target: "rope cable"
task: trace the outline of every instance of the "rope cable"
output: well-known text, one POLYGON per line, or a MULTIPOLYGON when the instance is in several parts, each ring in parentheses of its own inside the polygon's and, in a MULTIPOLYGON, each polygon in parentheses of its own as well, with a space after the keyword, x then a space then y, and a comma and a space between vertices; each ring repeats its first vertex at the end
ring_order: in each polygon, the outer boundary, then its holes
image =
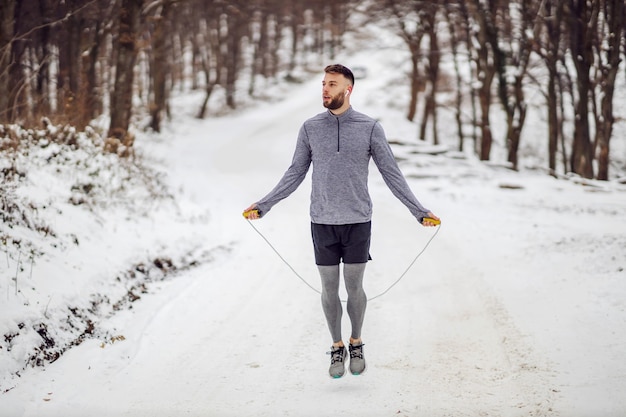
MULTIPOLYGON (((402 280, 418 259, 425 251, 440 230, 441 226, 440 224, 420 252, 417 254, 398 278, 382 292, 368 299, 368 302, 383 296, 402 280)), ((268 245, 282 261, 304 284, 317 293, 321 295, 321 291, 314 287, 297 272, 293 267, 279 252, 272 244, 253 224, 251 220, 247 219, 246 220, 255 231, 268 245)), ((347 301, 342 299, 341 301, 345 303, 347 301)))

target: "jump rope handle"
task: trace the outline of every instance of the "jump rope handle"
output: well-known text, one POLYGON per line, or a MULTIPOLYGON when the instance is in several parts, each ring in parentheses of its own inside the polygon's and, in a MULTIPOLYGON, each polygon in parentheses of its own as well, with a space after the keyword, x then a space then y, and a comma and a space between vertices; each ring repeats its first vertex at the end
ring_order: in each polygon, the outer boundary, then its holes
POLYGON ((253 210, 244 211, 243 213, 243 217, 247 219, 249 219, 250 215, 254 213, 255 214, 258 216, 260 216, 260 213, 258 209, 251 209, 253 210))
POLYGON ((425 223, 423 222, 427 221, 435 225, 440 225, 441 223, 441 221, 440 220, 429 217, 425 217, 422 219, 422 223, 425 223))

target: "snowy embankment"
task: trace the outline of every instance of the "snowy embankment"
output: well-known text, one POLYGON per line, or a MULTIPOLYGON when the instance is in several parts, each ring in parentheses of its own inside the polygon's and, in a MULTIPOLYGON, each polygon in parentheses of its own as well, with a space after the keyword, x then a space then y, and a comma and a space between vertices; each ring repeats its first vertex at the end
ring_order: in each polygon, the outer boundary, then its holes
POLYGON ((146 292, 149 284, 185 270, 208 259, 210 255, 194 231, 192 215, 182 213, 168 187, 163 181, 163 174, 136 158, 125 159, 102 151, 103 142, 93 130, 78 133, 71 127, 53 126, 47 122, 40 130, 26 130, 14 125, 2 127, 2 145, 7 151, 2 153, 2 223, 3 269, 0 291, 2 299, 0 329, 0 391, 10 390, 19 382, 18 377, 31 368, 54 362, 68 349, 92 337, 110 344, 121 337, 103 330, 100 322, 121 310, 127 309, 146 292))
MULTIPOLYGON (((369 303, 363 335, 369 367, 366 375, 332 380, 327 377, 329 338, 317 294, 300 282, 241 217, 241 210, 271 189, 289 163, 297 130, 304 119, 321 110, 318 78, 290 88, 282 101, 201 122, 190 117, 198 98, 189 96, 177 103, 175 120, 162 135, 139 135, 135 143, 150 172, 115 174, 119 161, 95 153, 80 163, 93 163, 92 168, 65 170, 78 161, 29 165, 30 176, 15 192, 38 202, 37 216, 57 232, 53 240, 28 236, 41 254, 31 271, 27 256, 7 246, 7 273, 1 283, 2 330, 21 334, 3 342, 1 417, 110 416, 368 416, 510 416, 617 417, 626 414, 624 349, 626 345, 625 186, 617 181, 606 182, 558 180, 532 170, 517 172, 479 162, 470 154, 451 153, 452 143, 446 144, 434 155, 414 140, 414 128, 392 104, 388 77, 372 77, 357 81, 353 96, 354 108, 380 119, 417 197, 444 220, 440 232, 409 273, 389 293, 369 303), (47 340, 31 326, 48 319, 59 325, 45 332, 70 342, 75 324, 70 307, 92 317, 94 328, 82 342, 51 364, 10 375, 16 364, 30 356, 24 347, 47 340), (74 205, 71 199, 89 183, 116 184, 122 201, 74 205), (134 279, 156 259, 168 259, 181 270, 174 279, 158 281, 163 268, 149 269, 158 279, 132 291, 134 279), (157 171, 164 172, 161 194, 132 181, 154 177, 157 171), (142 297, 118 310, 102 302, 92 308, 93 297, 113 303, 134 294, 142 297), (198 258, 196 268, 183 269, 198 258)), ((395 200, 372 165, 370 187, 374 205, 372 261, 367 270, 366 289, 371 297, 387 289, 428 241, 433 231, 417 225, 403 206, 395 200)), ((299 190, 255 224, 292 266, 316 288, 318 283, 312 258, 307 211, 309 186, 306 180, 299 190)), ((370 74, 382 74, 396 59, 387 53, 370 63, 370 74)), ((33 148, 48 162, 49 146, 33 148)), ((451 128, 441 122, 443 137, 454 138, 451 128)), ((28 233, 18 226, 11 233, 28 233)))

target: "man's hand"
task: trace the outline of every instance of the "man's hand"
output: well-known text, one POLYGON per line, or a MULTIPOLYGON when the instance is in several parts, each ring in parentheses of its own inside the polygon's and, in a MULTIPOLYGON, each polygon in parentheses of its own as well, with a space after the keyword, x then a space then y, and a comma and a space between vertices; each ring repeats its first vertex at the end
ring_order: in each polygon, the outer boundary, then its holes
POLYGON ((422 225, 426 227, 432 227, 440 225, 441 221, 438 217, 431 212, 429 212, 426 218, 425 216, 422 220, 422 225))
POLYGON ((244 210, 243 215, 246 219, 251 220, 255 220, 260 218, 259 212, 256 208, 256 203, 254 203, 244 210))

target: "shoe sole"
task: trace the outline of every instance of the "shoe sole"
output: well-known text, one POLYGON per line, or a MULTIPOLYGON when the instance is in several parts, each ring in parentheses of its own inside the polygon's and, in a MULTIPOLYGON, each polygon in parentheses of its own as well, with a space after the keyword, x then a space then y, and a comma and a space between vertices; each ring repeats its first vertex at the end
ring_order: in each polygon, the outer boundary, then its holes
MULTIPOLYGON (((350 373, 354 376, 359 376, 364 374, 367 370, 367 366, 360 372, 354 372, 350 371, 350 373)), ((329 377, 332 379, 339 379, 346 375, 344 371, 344 374, 340 375, 330 375, 329 373, 329 377)))
POLYGON ((345 371, 345 367, 344 369, 344 373, 340 375, 333 375, 329 374, 329 377, 333 379, 339 379, 346 375, 345 371))
POLYGON ((354 372, 350 371, 351 374, 355 376, 357 376, 361 375, 365 373, 367 369, 367 363, 366 365, 363 370, 364 371, 358 372, 354 372))
POLYGON ((354 376, 358 376, 362 375, 366 372, 367 368, 366 367, 363 371, 359 372, 352 372, 350 373, 354 376))

